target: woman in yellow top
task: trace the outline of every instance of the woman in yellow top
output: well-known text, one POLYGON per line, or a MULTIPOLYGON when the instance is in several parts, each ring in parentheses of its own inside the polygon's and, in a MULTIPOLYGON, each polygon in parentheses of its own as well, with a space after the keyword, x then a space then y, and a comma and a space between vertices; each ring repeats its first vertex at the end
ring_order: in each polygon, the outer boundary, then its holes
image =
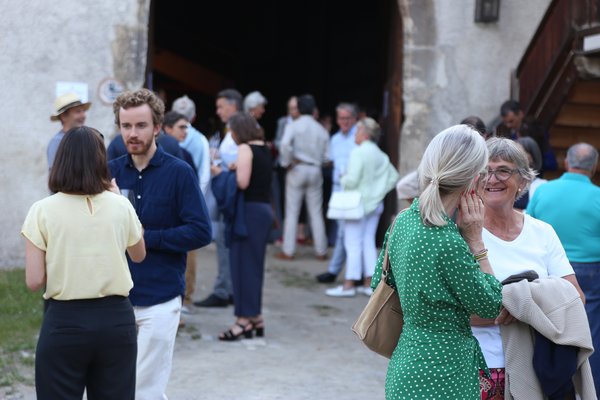
POLYGON ((110 181, 102 135, 94 129, 85 126, 71 129, 61 141, 49 179, 49 189, 56 194, 32 204, 21 231, 25 239, 26 249, 26 284, 32 290, 46 289, 43 297, 48 301, 36 349, 35 376, 37 399, 81 399, 86 388, 88 399, 134 399, 137 349, 135 318, 128 294, 133 285, 125 254, 126 249, 133 262, 141 262, 146 255, 141 225, 133 208, 127 198, 111 191, 114 187, 110 181))
MULTIPOLYGON (((479 399, 479 369, 487 370, 481 350, 470 329, 470 315, 475 314, 485 318, 493 318, 498 315, 501 304, 501 285, 493 275, 482 238, 484 207, 479 194, 487 177, 488 152, 484 139, 473 129, 464 124, 448 128, 435 136, 425 151, 418 172, 422 192, 408 210, 399 215, 392 231, 386 234, 385 243, 389 241, 388 254, 392 273, 388 281, 398 291, 404 316, 403 332, 389 364, 386 382, 386 399, 432 400, 437 399, 472 400, 479 399)), ((371 287, 375 288, 380 278, 383 255, 380 255, 371 287)))

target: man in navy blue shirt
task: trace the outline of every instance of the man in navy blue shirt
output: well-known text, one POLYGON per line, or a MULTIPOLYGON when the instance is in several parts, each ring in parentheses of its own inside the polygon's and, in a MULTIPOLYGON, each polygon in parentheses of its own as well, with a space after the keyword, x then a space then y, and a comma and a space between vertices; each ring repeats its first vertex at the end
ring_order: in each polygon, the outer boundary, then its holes
POLYGON ((109 166, 116 185, 131 199, 144 228, 147 256, 141 264, 128 261, 134 284, 130 295, 138 327, 138 344, 136 390, 136 399, 163 399, 171 370, 172 356, 185 286, 186 252, 207 245, 211 240, 211 226, 203 196, 201 195, 196 174, 185 162, 164 152, 155 140, 160 130, 164 109, 164 103, 148 89, 141 89, 134 92, 125 92, 118 97, 113 106, 115 120, 123 138, 128 154, 111 161, 109 166))
MULTIPOLYGON (((178 141, 174 138, 160 131, 156 138, 157 144, 161 146, 164 151, 178 158, 184 159, 184 155, 178 141)), ((123 155, 128 154, 127 149, 121 134, 117 134, 111 141, 107 149, 107 154, 108 162, 123 155)))

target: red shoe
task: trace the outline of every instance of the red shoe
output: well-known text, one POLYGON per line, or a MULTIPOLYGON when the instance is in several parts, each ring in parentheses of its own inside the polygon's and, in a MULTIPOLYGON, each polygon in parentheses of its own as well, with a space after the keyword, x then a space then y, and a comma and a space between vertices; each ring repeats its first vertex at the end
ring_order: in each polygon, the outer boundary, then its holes
POLYGON ((279 252, 274 255, 274 257, 278 259, 283 260, 289 261, 294 259, 294 256, 292 255, 287 255, 287 254, 283 252, 279 252))

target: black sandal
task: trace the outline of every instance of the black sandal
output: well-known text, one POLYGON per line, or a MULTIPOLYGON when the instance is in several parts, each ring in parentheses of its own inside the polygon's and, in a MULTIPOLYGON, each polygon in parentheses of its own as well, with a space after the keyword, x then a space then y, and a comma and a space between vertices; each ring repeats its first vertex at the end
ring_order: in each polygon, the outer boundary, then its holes
POLYGON ((250 321, 246 326, 236 322, 236 325, 242 329, 238 334, 234 333, 231 328, 227 332, 222 332, 219 336, 219 340, 224 341, 235 341, 239 339, 243 335, 247 339, 252 338, 254 325, 250 321))
POLYGON ((264 337, 264 331, 265 329, 264 320, 261 318, 255 320, 251 320, 252 328, 255 331, 256 337, 264 337))

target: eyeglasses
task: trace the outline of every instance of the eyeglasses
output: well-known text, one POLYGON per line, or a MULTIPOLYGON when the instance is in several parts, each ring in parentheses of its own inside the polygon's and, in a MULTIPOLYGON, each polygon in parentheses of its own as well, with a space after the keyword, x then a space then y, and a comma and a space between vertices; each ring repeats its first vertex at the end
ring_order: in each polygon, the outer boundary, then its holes
POLYGON ((514 173, 518 172, 518 169, 500 168, 499 168, 495 170, 488 169, 487 174, 488 172, 488 179, 493 175, 495 176, 498 181, 502 182, 508 180, 514 173))

